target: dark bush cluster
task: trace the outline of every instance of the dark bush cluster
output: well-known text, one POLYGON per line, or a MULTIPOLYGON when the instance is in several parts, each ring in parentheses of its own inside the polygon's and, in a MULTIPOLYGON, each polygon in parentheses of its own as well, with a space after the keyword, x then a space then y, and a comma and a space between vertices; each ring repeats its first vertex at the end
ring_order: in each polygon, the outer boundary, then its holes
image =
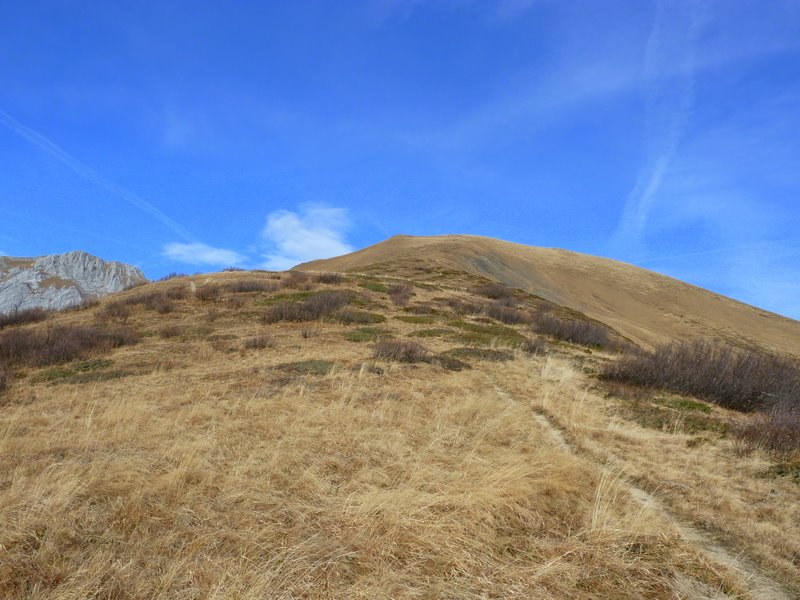
POLYGON ((0 394, 1 396, 7 387, 9 382, 7 372, 6 374, 5 367, 0 363, 0 394))
POLYGON ((755 446, 780 455, 788 455, 800 451, 800 408, 793 410, 781 407, 764 414, 759 415, 749 422, 735 431, 738 437, 750 445, 755 446))
POLYGON ((102 315, 107 318, 124 322, 130 317, 131 313, 130 305, 122 302, 110 302, 104 306, 102 310, 102 315))
POLYGON ((732 409, 747 411, 769 408, 788 410, 798 407, 800 395, 800 366, 791 360, 760 351, 739 349, 717 343, 697 341, 664 345, 651 352, 640 351, 629 354, 618 361, 608 366, 603 375, 604 379, 646 387, 667 389, 680 393, 700 397, 732 409))
POLYGON ((388 294, 393 303, 397 306, 406 306, 413 294, 413 289, 411 285, 405 284, 395 284, 388 287, 388 294))
POLYGON ((231 266, 230 266, 223 269, 223 272, 241 272, 245 270, 245 269, 239 267, 231 266))
POLYGON ((314 282, 312 276, 306 272, 298 271, 290 271, 287 277, 281 280, 282 287, 301 290, 310 290, 314 288, 314 282))
POLYGON ((274 323, 284 321, 293 322, 314 321, 328 316, 346 305, 351 297, 345 292, 328 291, 319 293, 303 301, 297 302, 280 302, 268 308, 262 318, 264 323, 274 323))
POLYGON ((186 277, 188 277, 188 275, 184 273, 172 272, 170 272, 159 279, 158 281, 166 281, 172 279, 186 277))
POLYGON ((547 335, 560 340, 583 345, 601 347, 609 345, 610 341, 608 329, 599 323, 585 320, 562 318, 546 312, 533 315, 533 328, 538 333, 547 335))
POLYGON ((452 311, 458 315, 477 315, 482 314, 485 310, 485 304, 473 302, 457 298, 449 298, 446 303, 452 310, 452 311))
POLYGON ((322 273, 315 275, 314 280, 319 283, 324 284, 340 284, 344 282, 344 278, 341 274, 337 273, 322 273))
POLYGON ((243 345, 245 349, 265 349, 274 347, 276 343, 274 336, 267 334, 261 334, 244 340, 243 345))
POLYGON ((514 290, 500 283, 488 283, 474 289, 474 292, 479 295, 496 300, 507 298, 513 298, 514 290))
POLYGON ((486 309, 486 314, 492 318, 506 324, 522 324, 529 323, 533 320, 531 314, 527 311, 520 310, 501 300, 491 303, 486 309))
POLYGON ((7 327, 37 322, 45 320, 49 312, 42 308, 30 308, 32 309, 19 310, 5 314, 0 314, 0 329, 7 327))
POLYGON ((87 326, 59 326, 41 330, 14 329, 0 334, 0 362, 10 365, 20 364, 38 367, 66 362, 83 357, 93 352, 102 352, 118 347, 136 343, 141 338, 135 331, 124 327, 109 329, 87 326))
POLYGON ((376 343, 374 347, 374 358, 383 360, 407 363, 431 362, 431 355, 425 347, 415 342, 406 340, 394 340, 386 339, 376 343))
POLYGON ((336 319, 341 323, 347 325, 355 324, 360 325, 365 325, 385 322, 385 317, 378 313, 373 313, 365 311, 344 310, 337 312, 336 319))
POLYGON ((221 290, 219 286, 208 284, 197 288, 195 292, 195 297, 202 302, 215 302, 219 301, 221 294, 221 290))
POLYGON ((172 301, 185 298, 187 294, 187 289, 182 286, 173 286, 155 290, 139 293, 120 300, 116 300, 115 303, 130 306, 140 305, 150 310, 161 312, 168 312, 172 309, 163 309, 167 305, 171 305, 172 301))
POLYGON ((277 291, 280 287, 278 284, 272 281, 267 281, 255 279, 246 279, 229 283, 225 287, 228 292, 235 293, 264 292, 268 292, 269 293, 277 291))

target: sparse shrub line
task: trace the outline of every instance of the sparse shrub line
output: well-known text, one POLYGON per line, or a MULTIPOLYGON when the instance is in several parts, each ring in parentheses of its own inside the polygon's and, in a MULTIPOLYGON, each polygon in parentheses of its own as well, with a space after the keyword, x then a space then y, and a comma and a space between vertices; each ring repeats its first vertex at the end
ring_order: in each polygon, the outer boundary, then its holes
POLYGON ((572 319, 565 319, 546 312, 540 312, 533 315, 533 328, 535 332, 553 337, 559 340, 590 346, 604 347, 610 344, 609 330, 601 324, 586 320, 572 319))
POLYGON ((19 310, 5 314, 0 314, 0 329, 11 326, 15 326, 25 324, 39 322, 45 320, 49 312, 42 308, 32 308, 30 309, 19 310))
POLYGON ((761 410, 782 407, 789 407, 794 410, 800 407, 800 366, 792 360, 756 350, 737 349, 727 345, 697 341, 664 345, 651 352, 641 351, 630 353, 608 367, 602 375, 605 379, 644 387, 668 389, 678 393, 697 396, 735 410, 746 411, 761 410))

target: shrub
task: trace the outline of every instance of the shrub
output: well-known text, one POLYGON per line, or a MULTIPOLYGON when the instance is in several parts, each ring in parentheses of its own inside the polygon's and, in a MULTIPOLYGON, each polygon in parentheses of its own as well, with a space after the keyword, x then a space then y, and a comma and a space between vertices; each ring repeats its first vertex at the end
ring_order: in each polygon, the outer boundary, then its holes
POLYGON ((116 301, 116 303, 123 304, 130 306, 141 305, 150 310, 161 311, 166 303, 172 300, 179 300, 185 298, 187 294, 187 289, 182 286, 174 286, 146 292, 130 296, 116 301))
POLYGON ((532 318, 529 312, 520 310, 501 301, 496 301, 488 306, 485 313, 492 318, 506 324, 517 324, 530 323, 532 318))
POLYGON ((170 272, 159 279, 158 281, 166 281, 172 279, 186 277, 188 277, 188 275, 184 273, 172 272, 170 272))
POLYGON ((338 273, 322 273, 315 275, 314 280, 319 283, 324 284, 340 284, 344 281, 344 277, 338 273))
POLYGON ((223 272, 241 272, 245 270, 245 269, 239 267, 231 266, 230 266, 223 269, 223 272))
POLYGON ((311 275, 301 271, 290 271, 287 277, 281 280, 282 287, 304 290, 310 290, 314 287, 311 275))
POLYGON ((32 366, 43 366, 61 363, 83 357, 95 351, 107 351, 114 348, 136 343, 140 336, 129 328, 102 329, 97 327, 79 326, 60 326, 42 330, 32 330, 16 329, 0 334, 0 362, 11 364, 24 364, 32 366))
POLYGON ((205 285, 197 288, 195 292, 195 297, 202 302, 217 302, 221 295, 221 290, 219 286, 213 285, 205 285))
POLYGON ((382 340, 375 344, 374 349, 374 358, 391 361, 408 363, 429 362, 431 357, 427 349, 420 344, 412 341, 402 340, 382 340))
POLYGON ((478 315, 483 313, 485 309, 485 305, 481 303, 477 303, 455 298, 451 298, 447 300, 447 304, 453 311, 455 313, 459 315, 478 315))
POLYGON ((534 355, 539 355, 546 354, 549 349, 549 344, 540 338, 535 338, 526 340, 520 344, 519 348, 524 352, 534 355))
POLYGON ((345 292, 337 292, 331 291, 316 294, 303 301, 297 302, 280 302, 268 308, 262 318, 265 323, 274 323, 284 321, 293 322, 314 321, 330 315, 347 304, 349 300, 349 294, 345 292))
POLYGON ((266 281, 254 279, 248 280, 241 280, 229 283, 225 286, 227 291, 234 293, 265 292, 276 292, 280 287, 278 284, 272 281, 266 281))
POLYGON ((700 397, 729 408, 745 411, 768 408, 787 407, 797 407, 800 394, 800 367, 793 361, 764 352, 736 349, 726 345, 697 341, 660 346, 652 352, 639 351, 631 353, 607 367, 602 376, 608 380, 653 388, 664 388, 678 393, 700 397))
POLYGON ((474 292, 479 295, 496 300, 506 298, 512 298, 514 293, 512 289, 500 283, 488 283, 474 289, 474 292))
POLYGON ((388 291, 389 297, 396 306, 406 306, 408 302, 413 294, 413 287, 407 284, 396 284, 389 286, 388 291))
POLYGON ((381 314, 362 311, 344 310, 336 313, 336 319, 343 324, 354 324, 365 325, 385 322, 385 317, 381 314))
POLYGON ((169 338, 173 338, 181 335, 185 332, 185 328, 179 325, 171 324, 173 325, 166 325, 160 328, 158 331, 159 336, 166 339, 169 338))
POLYGON ((110 319, 117 320, 124 323, 130 317, 131 311, 130 306, 122 302, 110 302, 103 307, 102 314, 105 317, 110 319))
POLYGON ((44 308, 30 308, 32 309, 17 310, 13 312, 5 314, 0 314, 0 329, 10 326, 13 326, 37 322, 47 319, 48 313, 44 308))
POLYGON ((273 335, 267 334, 261 334, 244 340, 243 345, 245 349, 262 349, 275 347, 276 341, 273 335))
POLYGON ((538 333, 545 334, 563 341, 590 346, 607 346, 610 341, 607 328, 600 324, 591 321, 574 319, 564 319, 548 313, 537 313, 533 318, 533 328, 538 333))
POLYGON ((4 367, 0 364, 0 396, 7 389, 9 379, 4 367))
POLYGON ((780 455, 788 455, 800 451, 800 410, 793 411, 781 408, 777 408, 766 414, 760 414, 744 425, 734 430, 735 434, 749 445, 762 448, 770 452, 780 455))

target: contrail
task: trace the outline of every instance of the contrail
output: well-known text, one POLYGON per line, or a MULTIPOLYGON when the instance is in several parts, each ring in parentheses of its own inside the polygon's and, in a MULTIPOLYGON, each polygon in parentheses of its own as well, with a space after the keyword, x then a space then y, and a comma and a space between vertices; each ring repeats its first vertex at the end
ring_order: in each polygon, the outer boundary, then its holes
POLYGON ((613 239, 614 244, 623 247, 635 246, 640 242, 656 195, 670 165, 677 153, 682 136, 692 113, 694 102, 694 61, 693 44, 706 13, 704 3, 690 0, 659 0, 654 24, 648 40, 645 55, 646 105, 644 144, 645 159, 641 167, 634 187, 628 196, 624 210, 613 239))
POLYGON ((78 159, 38 132, 24 125, 5 112, 0 109, 0 123, 38 148, 49 154, 80 176, 86 179, 120 199, 138 208, 155 218, 182 238, 190 242, 198 241, 185 228, 138 195, 120 186, 102 175, 78 159))

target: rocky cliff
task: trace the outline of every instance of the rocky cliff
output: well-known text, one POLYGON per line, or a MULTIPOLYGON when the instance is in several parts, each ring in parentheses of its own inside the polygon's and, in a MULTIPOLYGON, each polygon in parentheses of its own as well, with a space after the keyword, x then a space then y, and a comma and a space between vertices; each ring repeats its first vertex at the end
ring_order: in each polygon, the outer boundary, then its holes
POLYGON ((138 268, 119 262, 108 262, 82 251, 73 251, 65 253, 32 258, 21 258, 0 256, 0 314, 39 307, 51 310, 59 310, 148 281, 138 268))

